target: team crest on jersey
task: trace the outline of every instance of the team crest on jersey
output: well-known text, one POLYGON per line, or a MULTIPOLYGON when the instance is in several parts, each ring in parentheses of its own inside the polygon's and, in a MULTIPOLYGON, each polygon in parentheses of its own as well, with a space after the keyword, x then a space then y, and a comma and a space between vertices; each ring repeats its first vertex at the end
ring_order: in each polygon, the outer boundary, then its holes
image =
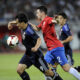
POLYGON ((26 35, 25 31, 22 35, 22 38, 24 41, 25 37, 25 33, 26 35))

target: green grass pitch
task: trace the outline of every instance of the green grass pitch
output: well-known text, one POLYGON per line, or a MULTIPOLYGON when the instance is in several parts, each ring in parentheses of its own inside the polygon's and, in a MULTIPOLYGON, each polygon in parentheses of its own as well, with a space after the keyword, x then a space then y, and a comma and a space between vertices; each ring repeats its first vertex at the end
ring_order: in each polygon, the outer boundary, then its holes
MULTIPOLYGON (((17 73, 16 70, 18 63, 23 54, 0 54, 0 80, 21 80, 21 79, 17 73)), ((44 77, 44 75, 38 70, 33 66, 31 67, 27 70, 26 70, 29 74, 31 78, 31 80, 45 80, 44 77)), ((66 72, 63 71, 60 66, 58 66, 58 70, 57 70, 60 75, 61 75, 64 80, 76 80, 74 77, 66 72)), ((75 62, 74 66, 76 66, 80 65, 80 54, 79 53, 77 54, 78 53, 74 54, 74 58, 75 62)))

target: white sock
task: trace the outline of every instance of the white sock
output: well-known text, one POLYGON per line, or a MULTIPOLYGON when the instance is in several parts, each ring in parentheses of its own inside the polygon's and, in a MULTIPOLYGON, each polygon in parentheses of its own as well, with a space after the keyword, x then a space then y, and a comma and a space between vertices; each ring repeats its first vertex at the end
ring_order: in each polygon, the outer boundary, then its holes
POLYGON ((80 80, 80 75, 77 70, 71 67, 69 71, 69 73, 76 77, 78 80, 80 80))

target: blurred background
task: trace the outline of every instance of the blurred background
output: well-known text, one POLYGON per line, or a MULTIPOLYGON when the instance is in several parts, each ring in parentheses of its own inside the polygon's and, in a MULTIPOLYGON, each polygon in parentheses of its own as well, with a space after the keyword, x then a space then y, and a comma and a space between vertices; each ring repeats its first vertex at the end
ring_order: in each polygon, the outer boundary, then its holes
MULTIPOLYGON (((25 47, 22 45, 21 40, 21 35, 20 30, 16 27, 15 27, 11 30, 9 31, 7 27, 8 22, 14 19, 15 15, 20 12, 25 12, 27 14, 29 21, 30 22, 37 25, 38 23, 39 25, 39 23, 36 18, 35 14, 35 10, 38 6, 45 5, 48 9, 48 15, 52 17, 57 13, 62 11, 66 13, 68 17, 68 22, 70 26, 73 36, 73 41, 71 42, 71 46, 73 50, 74 55, 73 56, 75 62, 74 66, 78 66, 80 61, 80 0, 0 0, 0 80, 21 80, 21 79, 18 75, 16 71, 16 69, 17 65, 25 50, 25 47), (6 41, 9 36, 10 35, 17 35, 19 38, 20 42, 18 46, 13 48, 9 47, 6 42, 6 41), (14 54, 15 53, 17 54, 14 54)), ((33 67, 26 71, 28 71, 32 80, 44 80, 44 76, 36 69, 33 67)), ((68 80, 75 80, 75 78, 68 74, 63 71, 63 70, 59 67, 58 71, 63 78, 63 79, 68 80), (64 74, 62 73, 64 72, 64 74)), ((47 49, 43 39, 43 37, 41 33, 41 31, 36 33, 41 37, 42 41, 42 43, 41 47, 43 51, 46 51, 47 49)), ((57 36, 59 35, 60 28, 57 24, 55 27, 56 28, 57 36)))

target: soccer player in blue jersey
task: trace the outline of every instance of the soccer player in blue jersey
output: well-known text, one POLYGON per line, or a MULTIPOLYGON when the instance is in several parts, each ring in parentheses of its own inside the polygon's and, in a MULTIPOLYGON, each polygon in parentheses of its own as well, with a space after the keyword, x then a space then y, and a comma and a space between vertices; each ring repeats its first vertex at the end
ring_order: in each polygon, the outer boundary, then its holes
POLYGON ((68 59, 68 63, 71 65, 75 64, 74 63, 73 57, 71 56, 73 56, 72 51, 72 47, 71 49, 70 43, 73 39, 71 31, 69 26, 67 22, 67 15, 64 13, 59 13, 58 16, 58 21, 61 29, 60 32, 60 39, 64 46, 67 59, 68 59))
POLYGON ((33 65, 37 68, 45 75, 46 75, 46 80, 62 80, 59 75, 56 75, 56 73, 52 73, 54 72, 50 69, 49 69, 47 64, 45 60, 44 59, 43 53, 42 52, 40 48, 41 43, 41 39, 39 37, 35 32, 32 27, 28 22, 28 20, 25 14, 21 13, 17 15, 15 19, 15 21, 12 21, 8 23, 8 29, 11 30, 15 24, 19 29, 21 29, 22 38, 22 42, 26 49, 24 56, 22 57, 18 65, 17 70, 18 73, 22 79, 23 80, 30 80, 30 78, 27 72, 25 72, 25 69, 29 68, 32 64, 33 65))
MULTIPOLYGON (((63 13, 59 13, 56 17, 61 29, 60 35, 60 39, 64 46, 66 55, 69 63, 71 65, 75 64, 74 63, 72 51, 72 49, 70 45, 70 43, 72 40, 73 39, 71 31, 67 22, 67 15, 66 14, 62 12, 63 13)), ((80 66, 76 66, 78 67, 74 67, 79 73, 80 71, 80 66)))

